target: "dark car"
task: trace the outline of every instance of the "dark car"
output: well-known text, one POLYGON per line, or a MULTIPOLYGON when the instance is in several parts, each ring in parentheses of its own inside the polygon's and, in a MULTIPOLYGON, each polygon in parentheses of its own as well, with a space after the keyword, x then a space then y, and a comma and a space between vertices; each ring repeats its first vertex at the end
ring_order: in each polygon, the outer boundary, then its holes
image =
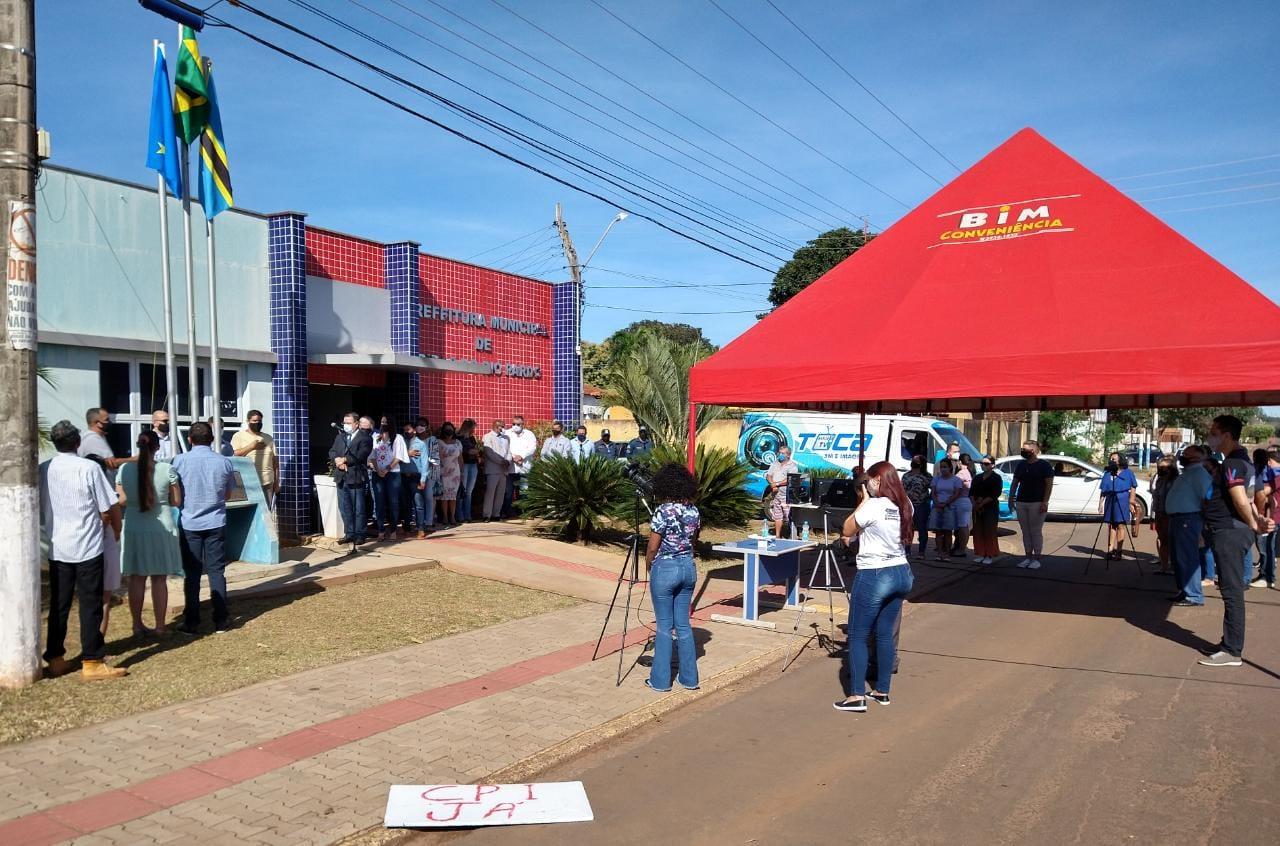
MULTIPOLYGON (((1121 452, 1130 465, 1136 466, 1140 463, 1141 457, 1141 449, 1133 448, 1121 452)), ((1148 463, 1153 464, 1165 457, 1164 452, 1158 447, 1153 445, 1149 447, 1148 458, 1148 463)))

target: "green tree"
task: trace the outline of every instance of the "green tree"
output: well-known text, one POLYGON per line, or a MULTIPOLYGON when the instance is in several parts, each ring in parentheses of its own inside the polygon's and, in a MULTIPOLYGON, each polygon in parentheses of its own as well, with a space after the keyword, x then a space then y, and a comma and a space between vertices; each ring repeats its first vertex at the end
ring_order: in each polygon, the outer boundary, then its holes
MULTIPOLYGON (((626 357, 610 373, 603 386, 605 404, 622 406, 630 410, 639 424, 647 427, 658 444, 686 443, 688 439, 689 385, 689 372, 692 366, 711 353, 704 343, 681 343, 651 331, 642 331, 626 357)), ((723 408, 703 405, 699 409, 696 427, 698 432, 723 413, 723 408)))
POLYGON ((642 337, 647 333, 666 339, 676 344, 692 346, 703 352, 702 358, 715 352, 718 348, 705 338, 700 328, 685 323, 670 323, 648 319, 635 322, 615 332, 605 340, 607 367, 615 368, 630 357, 631 353, 639 344, 642 337))
POLYGON ((1255 423, 1244 426, 1242 441, 1249 443, 1260 444, 1265 445, 1272 436, 1275 428, 1271 423, 1255 423))
POLYGON ((586 384, 598 387, 606 381, 610 365, 609 357, 610 347, 609 342, 596 343, 583 340, 581 346, 583 380, 586 384))
POLYGON ((1084 460, 1092 460, 1092 451, 1086 446, 1078 442, 1068 433, 1076 431, 1089 420, 1089 414, 1081 411, 1045 411, 1040 414, 1039 423, 1039 440, 1042 452, 1069 456, 1084 460))
POLYGON ((1204 407, 1202 408, 1179 408, 1161 409, 1160 416, 1161 425, 1175 427, 1192 429, 1197 441, 1202 441, 1207 436, 1210 425, 1216 416, 1228 414, 1238 417, 1246 424, 1253 422, 1261 417, 1261 410, 1256 407, 1204 407))
POLYGON ((843 227, 823 233, 794 252, 792 259, 782 266, 776 274, 768 298, 775 308, 783 304, 851 255, 875 237, 864 230, 852 230, 843 227))

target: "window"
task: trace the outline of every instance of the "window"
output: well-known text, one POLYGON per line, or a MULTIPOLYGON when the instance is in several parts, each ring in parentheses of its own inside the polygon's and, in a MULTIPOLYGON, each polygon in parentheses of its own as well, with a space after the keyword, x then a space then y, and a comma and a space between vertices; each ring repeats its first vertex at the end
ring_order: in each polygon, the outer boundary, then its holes
MULTIPOLYGON (((99 405, 112 413, 113 423, 107 437, 114 452, 121 456, 132 454, 139 431, 150 428, 152 412, 167 406, 167 377, 163 359, 148 358, 144 360, 100 360, 99 365, 99 405)), ((207 420, 213 411, 212 398, 205 392, 208 383, 206 368, 197 367, 197 387, 200 398, 197 418, 192 418, 188 390, 190 382, 188 367, 180 364, 177 368, 177 403, 179 411, 175 423, 185 428, 196 419, 207 420)), ((241 420, 242 394, 241 370, 236 367, 219 367, 219 382, 222 420, 224 432, 237 426, 241 420)))
POLYGON ((928 451, 929 437, 926 432, 918 431, 904 431, 901 436, 901 458, 909 462, 916 455, 925 455, 927 463, 931 463, 931 457, 927 455, 928 451))
POLYGON ((1054 473, 1055 477, 1077 478, 1082 478, 1088 473, 1088 468, 1072 462, 1063 461, 1059 461, 1054 463, 1054 473))

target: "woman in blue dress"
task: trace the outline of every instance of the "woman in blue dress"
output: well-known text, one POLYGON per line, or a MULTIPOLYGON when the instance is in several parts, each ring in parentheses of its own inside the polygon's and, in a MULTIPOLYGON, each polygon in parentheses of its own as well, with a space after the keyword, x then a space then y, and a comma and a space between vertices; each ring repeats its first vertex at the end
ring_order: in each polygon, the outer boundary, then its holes
POLYGON ((1099 512, 1108 527, 1108 539, 1107 560, 1117 559, 1121 557, 1125 535, 1135 509, 1137 479, 1128 466, 1128 462, 1118 453, 1112 452, 1109 457, 1109 463, 1103 474, 1100 484, 1099 512))

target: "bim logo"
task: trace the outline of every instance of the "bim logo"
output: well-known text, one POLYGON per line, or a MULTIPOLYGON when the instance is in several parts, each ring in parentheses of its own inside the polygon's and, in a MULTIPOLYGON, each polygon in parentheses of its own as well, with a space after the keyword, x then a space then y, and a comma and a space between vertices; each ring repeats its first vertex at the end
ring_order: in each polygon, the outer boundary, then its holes
POLYGON ((930 245, 930 249, 944 245, 988 242, 1056 232, 1072 232, 1075 227, 1064 224, 1064 217, 1069 211, 1060 216, 1060 208, 1080 194, 1041 198, 962 209, 938 215, 939 219, 952 218, 953 222, 939 234, 938 242, 930 245))

